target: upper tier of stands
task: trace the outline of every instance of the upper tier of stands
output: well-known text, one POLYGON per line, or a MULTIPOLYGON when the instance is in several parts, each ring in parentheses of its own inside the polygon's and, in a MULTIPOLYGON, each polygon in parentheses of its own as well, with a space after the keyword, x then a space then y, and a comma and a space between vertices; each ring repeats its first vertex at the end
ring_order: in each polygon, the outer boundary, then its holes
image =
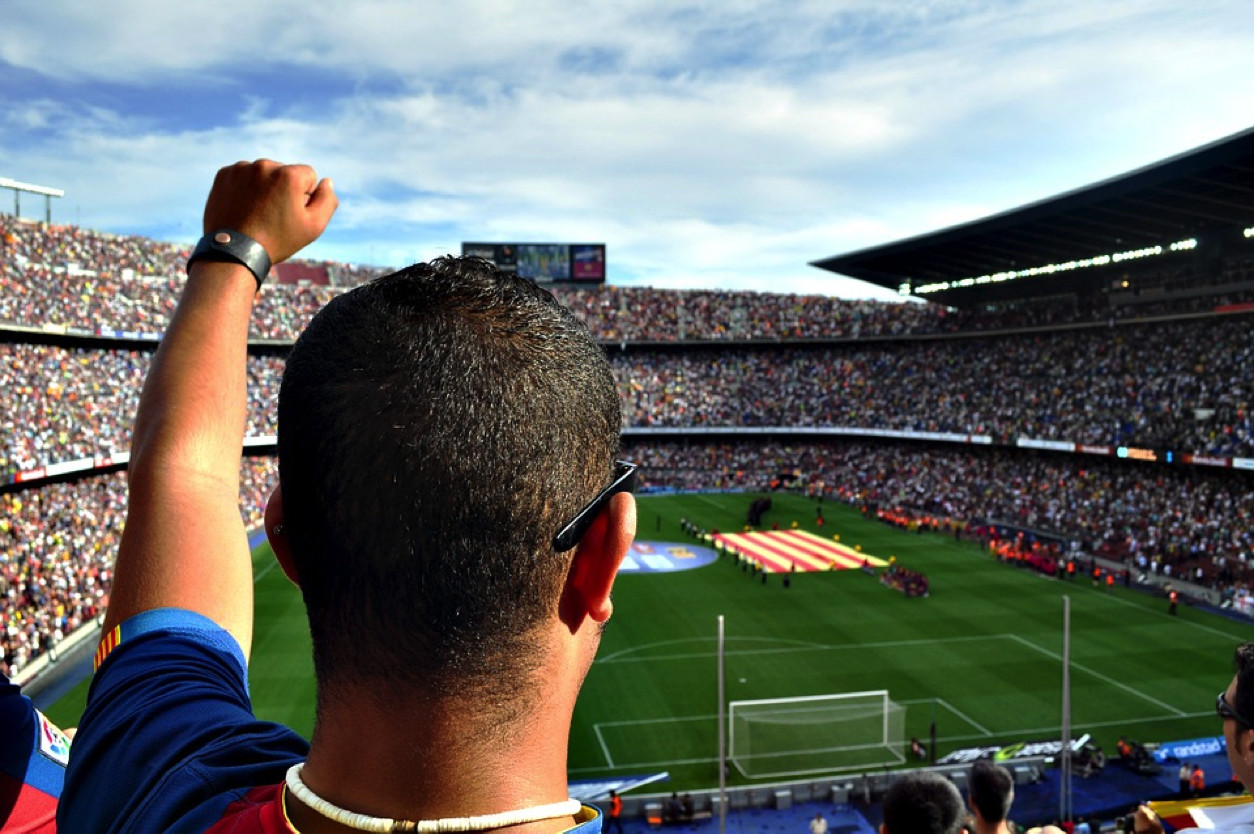
MULTIPOLYGON (((1211 310, 1222 305, 1250 302, 1250 259, 1224 265, 1224 275, 1215 276, 1218 292, 1159 304, 1111 306, 1088 300, 1069 299, 962 312, 930 304, 896 303, 786 294, 705 290, 663 291, 639 287, 553 288, 560 300, 584 319, 599 338, 608 342, 837 340, 899 337, 1065 325, 1071 323, 1211 310), (1245 292, 1232 292, 1235 281, 1248 288, 1245 292)), ((177 299, 187 248, 137 237, 110 235, 67 226, 45 225, 0 214, 0 323, 38 327, 57 325, 110 335, 121 332, 157 334, 163 329, 177 299)), ((290 341, 314 312, 341 289, 316 283, 334 277, 358 282, 380 272, 334 264, 297 262, 283 267, 289 279, 305 278, 314 283, 296 284, 271 283, 258 300, 252 331, 256 339, 290 341)), ((1143 274, 1143 279, 1166 287, 1182 279, 1171 270, 1143 274)))

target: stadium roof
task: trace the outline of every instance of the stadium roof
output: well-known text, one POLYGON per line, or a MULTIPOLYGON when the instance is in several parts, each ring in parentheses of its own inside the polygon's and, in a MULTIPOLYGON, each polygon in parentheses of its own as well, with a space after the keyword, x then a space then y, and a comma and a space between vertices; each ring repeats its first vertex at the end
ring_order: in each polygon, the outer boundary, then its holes
MULTIPOLYGON (((908 283, 913 289, 1112 255, 1235 231, 1251 227, 1255 216, 1253 197, 1253 129, 1249 129, 1146 167, 1066 193, 982 219, 911 238, 811 262, 818 267, 896 290, 908 283)), ((946 288, 925 297, 952 306, 964 306, 990 299, 1014 297, 1018 293, 1041 295, 1041 282, 1008 281, 992 285, 989 280, 946 288)))

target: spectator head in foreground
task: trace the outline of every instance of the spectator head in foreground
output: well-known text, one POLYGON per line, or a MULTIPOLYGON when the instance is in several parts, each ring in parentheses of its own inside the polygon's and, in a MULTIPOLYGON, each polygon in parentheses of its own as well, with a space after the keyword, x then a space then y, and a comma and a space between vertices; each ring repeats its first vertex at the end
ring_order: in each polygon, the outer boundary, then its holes
MULTIPOLYGON (((523 713, 549 681, 540 677, 556 659, 555 631, 575 630, 573 603, 590 602, 608 587, 617 564, 571 566, 579 538, 555 538, 609 484, 621 482, 626 472, 616 468, 621 414, 614 381, 603 353, 584 325, 535 284, 474 259, 446 259, 410 267, 337 297, 318 313, 297 342, 287 362, 279 398, 280 493, 272 503, 268 521, 276 551, 302 589, 310 619, 321 706, 342 694, 389 704, 401 699, 477 696, 481 708, 463 717, 471 737, 486 741, 523 713), (591 578, 601 566, 600 586, 563 595, 568 578, 591 578)), ((627 528, 629 496, 611 502, 620 512, 595 519, 594 530, 603 538, 612 519, 627 528)), ((596 614, 609 615, 609 600, 596 599, 596 614)), ((630 538, 631 529, 614 530, 619 544, 630 538)))
MULTIPOLYGON (((319 709, 306 781, 330 788, 360 742, 355 713, 379 716, 381 731, 396 722, 421 721, 424 729, 409 740, 421 748, 462 751, 444 761, 441 769, 488 766, 508 781, 512 767, 549 769, 565 783, 565 741, 575 699, 611 611, 610 588, 635 528, 631 467, 617 462, 621 408, 606 358, 586 328, 542 289, 477 259, 442 259, 381 278, 329 302, 304 331, 288 360, 279 398, 280 489, 268 509, 268 530, 280 561, 303 590, 314 648, 319 709), (319 759, 322 744, 335 756, 319 759)), ((498 809, 465 807, 470 814, 498 809)))
POLYGON ((620 408, 607 360, 587 329, 544 291, 479 259, 442 259, 386 276, 336 298, 314 318, 291 352, 279 394, 279 484, 266 507, 265 530, 281 567, 303 592, 313 642, 316 700, 312 740, 253 715, 246 673, 253 626, 253 567, 238 503, 239 461, 245 423, 248 321, 269 268, 318 238, 338 204, 330 183, 309 168, 261 160, 221 169, 205 206, 204 237, 193 253, 184 292, 151 366, 136 418, 129 473, 129 507, 95 675, 58 814, 63 831, 213 831, 488 830, 524 834, 598 827, 597 810, 569 798, 566 775, 567 742, 575 700, 612 610, 609 592, 635 532, 634 465, 618 461, 620 408))
POLYGON ((962 798, 954 784, 947 779, 933 772, 923 771, 907 774, 895 780, 886 795, 883 806, 883 822, 880 829, 881 834, 957 834, 962 830, 965 817, 962 798))
POLYGON ((1253 672, 1253 644, 1248 642, 1238 647, 1234 657, 1235 675, 1226 690, 1219 695, 1217 701, 1217 711, 1222 719, 1228 759, 1233 772, 1248 792, 1255 792, 1255 737, 1253 707, 1253 690, 1255 683, 1253 672))
MULTIPOLYGON (((1236 647, 1233 661, 1235 673, 1229 684, 1217 697, 1215 707, 1222 723, 1228 761, 1234 774, 1247 792, 1255 791, 1255 733, 1252 729, 1253 715, 1252 689, 1255 684, 1252 643, 1248 642, 1236 647)), ((1253 812, 1250 803, 1224 810, 1215 809, 1209 814, 1212 818, 1207 827, 1215 830, 1248 832, 1252 830, 1253 812)), ((1140 834, 1161 834, 1165 830, 1162 821, 1147 805, 1139 806, 1134 816, 1134 831, 1140 834)), ((1203 828, 1182 828, 1181 832, 1201 831, 1203 828)))
POLYGON ((989 834, 1008 831, 1007 821, 1014 797, 1014 780, 1006 769, 990 761, 982 760, 976 762, 969 771, 968 785, 969 805, 974 815, 978 834, 989 834))

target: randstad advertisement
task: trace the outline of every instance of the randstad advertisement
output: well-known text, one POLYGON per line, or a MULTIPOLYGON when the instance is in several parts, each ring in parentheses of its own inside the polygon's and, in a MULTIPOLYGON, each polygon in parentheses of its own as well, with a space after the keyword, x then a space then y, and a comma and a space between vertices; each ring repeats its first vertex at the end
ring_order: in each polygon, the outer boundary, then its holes
MULTIPOLYGON (((940 765, 955 764, 967 764, 983 759, 992 759, 1000 764, 1026 759, 1058 756, 1062 749, 1062 741, 1057 739, 1048 741, 1022 742, 1009 745, 997 745, 968 748, 953 751, 936 762, 940 765)), ((1070 743, 1073 753, 1079 753, 1090 740, 1090 736, 1086 734, 1070 743)))
POLYGON ((1162 743, 1152 753, 1154 760, 1160 763, 1174 760, 1179 761, 1192 760, 1210 755, 1225 755, 1225 749, 1224 740, 1221 736, 1162 743))

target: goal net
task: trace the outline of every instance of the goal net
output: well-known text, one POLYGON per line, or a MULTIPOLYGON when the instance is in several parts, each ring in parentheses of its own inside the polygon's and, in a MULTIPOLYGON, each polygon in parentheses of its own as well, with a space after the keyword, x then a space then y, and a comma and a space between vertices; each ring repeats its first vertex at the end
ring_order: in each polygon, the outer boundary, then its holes
POLYGON ((905 707, 891 701, 887 690, 865 692, 760 700, 733 701, 729 703, 729 758, 745 778, 758 778, 803 775, 901 763, 905 761, 904 746, 905 707))

